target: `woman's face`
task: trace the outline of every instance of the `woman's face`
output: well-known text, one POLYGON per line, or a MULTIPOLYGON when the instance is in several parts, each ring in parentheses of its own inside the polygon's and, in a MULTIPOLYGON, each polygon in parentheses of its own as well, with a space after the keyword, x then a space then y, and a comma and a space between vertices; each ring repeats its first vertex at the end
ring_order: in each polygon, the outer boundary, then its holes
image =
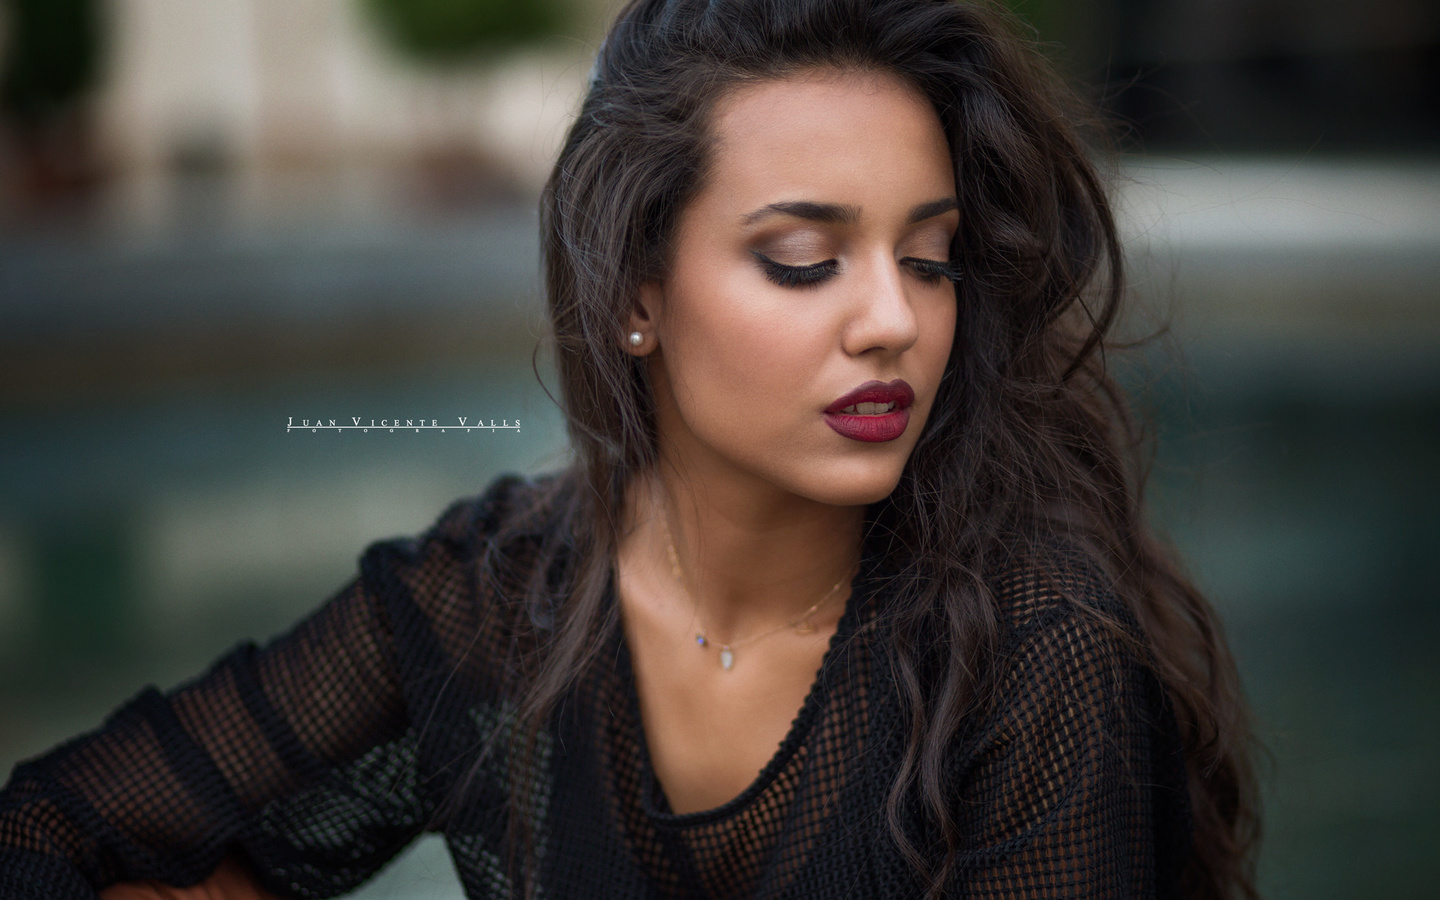
POLYGON ((948 255, 959 221, 951 157, 939 120, 927 100, 893 74, 823 70, 739 87, 717 105, 712 123, 713 164, 703 189, 681 214, 668 275, 644 288, 631 325, 646 338, 633 352, 648 354, 655 388, 661 453, 712 488, 783 492, 826 504, 855 506, 880 500, 893 490, 929 414, 952 344, 956 312, 948 255))

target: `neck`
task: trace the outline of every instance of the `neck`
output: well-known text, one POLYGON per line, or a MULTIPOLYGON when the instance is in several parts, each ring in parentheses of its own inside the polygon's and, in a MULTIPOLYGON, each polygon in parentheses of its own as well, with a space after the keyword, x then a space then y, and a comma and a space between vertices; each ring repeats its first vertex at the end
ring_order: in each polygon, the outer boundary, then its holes
POLYGON ((796 621, 819 600, 826 600, 807 620, 819 626, 836 621, 844 608, 845 584, 828 597, 837 582, 848 582, 858 559, 864 507, 834 507, 776 491, 749 491, 683 476, 670 469, 663 474, 633 483, 629 502, 635 537, 645 544, 655 570, 671 574, 670 542, 678 561, 683 585, 677 585, 676 602, 693 606, 701 623, 720 641, 736 640, 796 621))

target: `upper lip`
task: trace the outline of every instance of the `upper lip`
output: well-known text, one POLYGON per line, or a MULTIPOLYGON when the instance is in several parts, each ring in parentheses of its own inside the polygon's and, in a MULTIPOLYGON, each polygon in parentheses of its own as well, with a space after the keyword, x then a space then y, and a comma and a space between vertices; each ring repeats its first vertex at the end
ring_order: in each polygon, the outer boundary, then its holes
POLYGON ((897 379, 888 383, 877 381, 866 382, 850 392, 836 400, 825 409, 825 413, 837 413, 850 406, 860 403, 896 403, 896 409, 904 409, 911 405, 914 399, 913 389, 902 379, 897 379))

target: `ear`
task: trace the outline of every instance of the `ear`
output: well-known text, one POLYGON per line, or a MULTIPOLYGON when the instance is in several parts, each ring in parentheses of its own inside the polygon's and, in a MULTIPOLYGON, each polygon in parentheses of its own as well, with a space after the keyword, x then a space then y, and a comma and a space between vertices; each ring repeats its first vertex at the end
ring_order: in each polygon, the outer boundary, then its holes
POLYGON ((658 337, 656 333, 656 326, 663 301, 663 288, 658 281, 646 281, 641 286, 627 322, 628 327, 625 337, 625 344, 627 351, 636 356, 644 356, 658 349, 658 337), (641 336, 637 343, 633 336, 637 334, 641 336))

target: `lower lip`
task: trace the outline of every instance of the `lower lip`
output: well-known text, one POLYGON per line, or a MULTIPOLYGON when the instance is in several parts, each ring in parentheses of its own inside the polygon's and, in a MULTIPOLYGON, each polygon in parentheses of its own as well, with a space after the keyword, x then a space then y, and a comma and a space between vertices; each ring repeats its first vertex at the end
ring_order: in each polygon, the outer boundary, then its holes
POLYGON ((834 430, 842 436, 855 440, 867 442, 887 442, 899 438, 904 432, 908 424, 909 414, 907 409, 898 409, 889 413, 878 415, 825 414, 825 421, 834 430))

